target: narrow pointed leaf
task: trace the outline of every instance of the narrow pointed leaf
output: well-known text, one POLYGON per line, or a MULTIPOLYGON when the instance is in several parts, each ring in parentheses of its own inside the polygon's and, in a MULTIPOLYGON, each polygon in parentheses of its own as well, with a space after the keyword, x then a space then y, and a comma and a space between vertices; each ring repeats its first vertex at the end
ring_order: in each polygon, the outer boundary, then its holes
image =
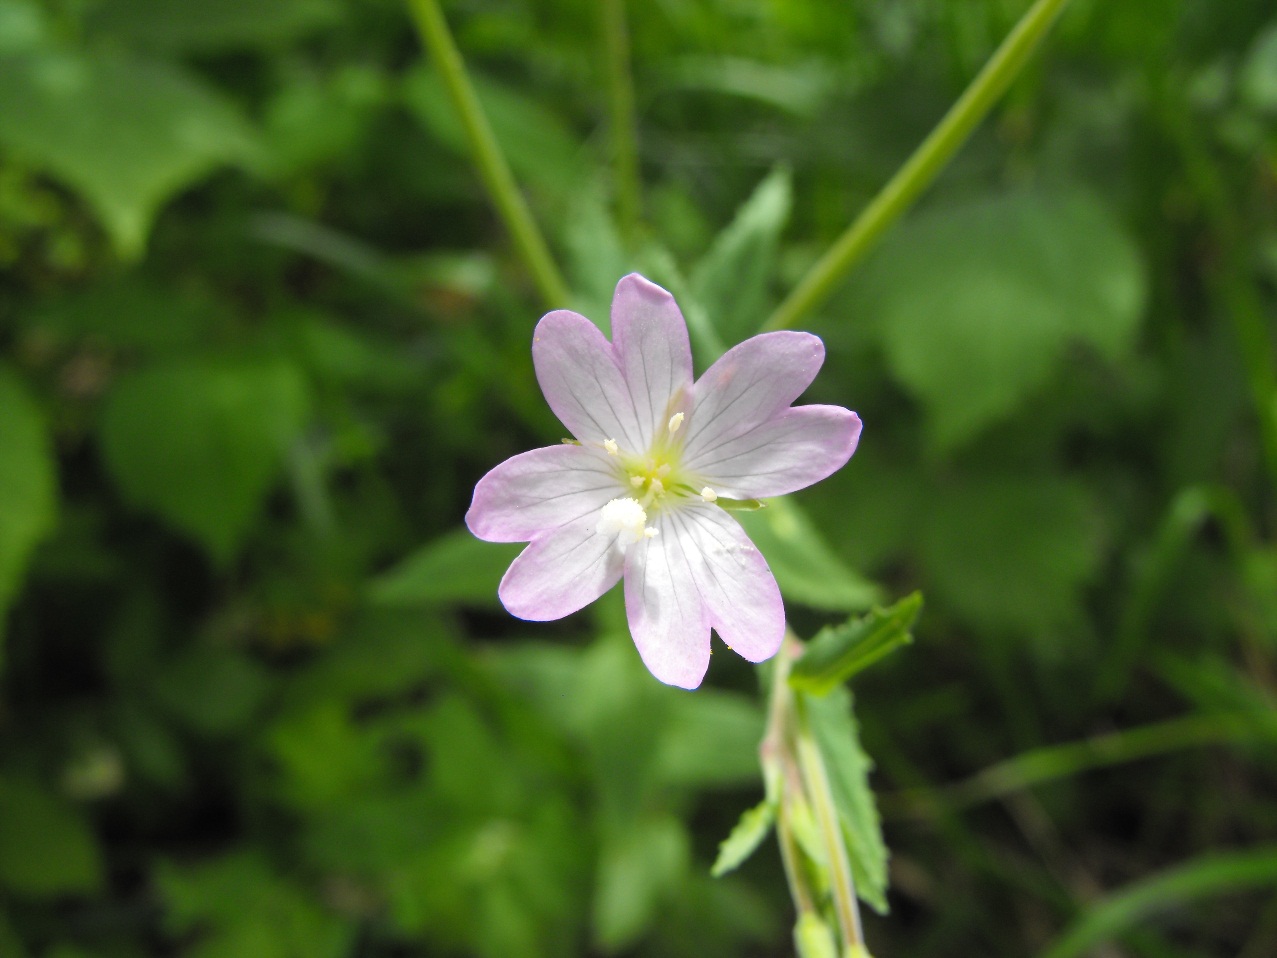
POLYGON ((730 834, 720 845, 718 854, 711 870, 711 875, 716 878, 733 871, 749 858, 771 831, 775 821, 775 807, 770 801, 765 801, 744 812, 730 834))
POLYGON ((690 282, 694 298, 708 310, 716 329, 725 340, 733 342, 756 332, 763 319, 768 281, 772 274, 779 235, 788 219, 792 202, 791 176, 787 170, 779 168, 768 175, 740 208, 732 222, 720 233, 707 253, 692 272, 690 282))
POLYGON ((803 656, 794 664, 789 677, 790 686, 815 695, 824 695, 901 646, 912 643, 911 629, 922 607, 922 594, 916 592, 887 608, 876 608, 866 615, 851 619, 842 625, 825 628, 812 640, 803 656))

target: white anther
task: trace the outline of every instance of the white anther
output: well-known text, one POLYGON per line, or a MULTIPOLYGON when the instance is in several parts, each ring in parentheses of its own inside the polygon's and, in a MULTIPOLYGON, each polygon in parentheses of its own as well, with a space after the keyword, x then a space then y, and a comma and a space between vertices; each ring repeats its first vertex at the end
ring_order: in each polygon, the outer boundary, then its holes
POLYGON ((701 490, 700 494, 703 500, 711 503, 717 500, 718 496, 715 490, 707 486, 701 490))
POLYGON ((652 478, 649 487, 651 494, 655 496, 661 496, 665 491, 664 485, 659 478, 652 478))
POLYGON ((668 463, 661 466, 657 469, 657 476, 662 479, 665 479, 671 471, 671 467, 668 463))
POLYGON ((671 435, 677 432, 685 418, 684 413, 680 412, 673 415, 668 422, 668 430, 671 435))
POLYGON ((615 536, 618 547, 623 551, 630 545, 647 536, 646 521, 646 512, 637 500, 627 497, 610 500, 602 509, 596 529, 597 533, 610 538, 615 536))
POLYGON ((603 445, 608 454, 612 456, 617 456, 619 453, 617 442, 613 439, 604 439, 603 445))
POLYGON ((659 535, 659 529, 654 527, 646 527, 644 530, 644 537, 649 539, 654 538, 659 535))
POLYGON ((633 488, 641 488, 645 481, 644 477, 640 475, 634 475, 630 477, 630 483, 633 488))

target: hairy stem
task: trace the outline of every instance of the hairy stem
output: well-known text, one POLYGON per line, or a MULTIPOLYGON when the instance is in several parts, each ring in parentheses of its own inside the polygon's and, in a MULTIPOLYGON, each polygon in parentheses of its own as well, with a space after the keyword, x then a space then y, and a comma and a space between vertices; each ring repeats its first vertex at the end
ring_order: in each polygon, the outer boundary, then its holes
POLYGON ((490 198, 510 233, 519 254, 528 268, 540 295, 548 308, 564 306, 569 302, 569 292, 524 198, 520 192, 466 72, 463 60, 436 0, 408 0, 408 6, 422 39, 442 77, 449 95, 461 119, 473 159, 490 198))
POLYGON ((855 953, 865 947, 853 876, 838 813, 822 756, 810 730, 801 691, 793 694, 798 758, 806 788, 826 850, 830 872, 830 887, 844 947, 855 953))
POLYGON ((910 207, 922 191, 937 177, 1011 83, 1069 0, 1039 0, 1029 9, 958 100, 913 154, 773 313, 763 327, 767 331, 790 328, 821 305, 884 232, 910 207))

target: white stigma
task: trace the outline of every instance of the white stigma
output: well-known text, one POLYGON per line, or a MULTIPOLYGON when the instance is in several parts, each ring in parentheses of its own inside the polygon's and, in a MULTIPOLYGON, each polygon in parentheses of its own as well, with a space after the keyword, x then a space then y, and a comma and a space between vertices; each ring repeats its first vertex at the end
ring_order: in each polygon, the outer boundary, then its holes
POLYGON ((707 486, 701 490, 700 494, 703 500, 711 503, 717 500, 718 496, 715 490, 707 486))
POLYGON ((603 445, 608 454, 612 456, 617 456, 619 453, 617 442, 613 439, 604 439, 603 445))
POLYGON ((671 435, 675 434, 677 432, 685 418, 684 413, 680 412, 673 415, 668 422, 668 430, 671 435))
POLYGON ((623 552, 630 545, 644 538, 650 538, 657 534, 658 530, 646 527, 646 512, 637 500, 628 497, 610 500, 602 509, 596 529, 597 533, 610 538, 615 537, 618 545, 623 552))

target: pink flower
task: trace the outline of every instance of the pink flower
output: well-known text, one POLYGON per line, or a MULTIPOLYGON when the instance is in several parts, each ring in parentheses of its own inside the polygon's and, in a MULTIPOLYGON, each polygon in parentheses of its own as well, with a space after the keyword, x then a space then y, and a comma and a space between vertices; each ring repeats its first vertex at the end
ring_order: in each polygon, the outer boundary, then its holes
POLYGON ((594 601, 624 577, 627 615, 632 637, 645 664, 659 681, 687 688, 698 687, 709 665, 711 628, 731 648, 754 663, 776 654, 786 629, 781 595, 768 565, 722 502, 776 496, 799 490, 830 475, 847 462, 857 444, 862 425, 856 413, 830 405, 791 406, 813 380, 825 357, 821 339, 803 332, 774 332, 756 336, 728 351, 694 384, 686 321, 669 293, 635 273, 619 281, 611 308, 613 343, 587 318, 565 309, 546 314, 535 328, 532 351, 537 376, 549 405, 577 441, 521 453, 496 467, 479 481, 465 522, 475 536, 493 542, 530 542, 503 577, 498 594, 511 615, 539 622, 563 617, 594 601))

